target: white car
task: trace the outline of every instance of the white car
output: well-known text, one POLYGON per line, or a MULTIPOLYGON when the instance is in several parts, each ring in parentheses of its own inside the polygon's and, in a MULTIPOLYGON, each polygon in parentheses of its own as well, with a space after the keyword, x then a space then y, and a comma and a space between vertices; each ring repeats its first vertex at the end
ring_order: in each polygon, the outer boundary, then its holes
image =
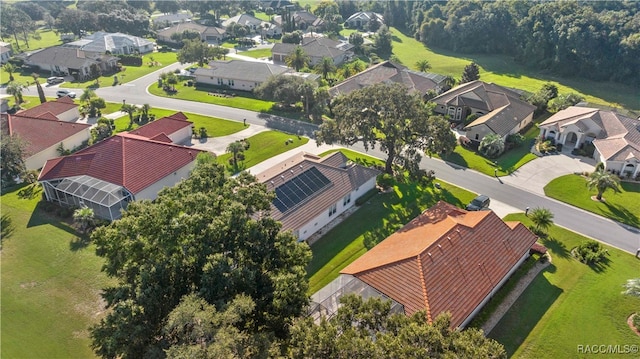
POLYGON ((65 96, 69 96, 70 98, 74 98, 76 97, 76 93, 72 91, 65 89, 61 89, 56 92, 57 97, 60 98, 65 96))
POLYGON ((65 81, 63 77, 51 77, 47 78, 47 83, 50 85, 52 85, 64 82, 65 81))

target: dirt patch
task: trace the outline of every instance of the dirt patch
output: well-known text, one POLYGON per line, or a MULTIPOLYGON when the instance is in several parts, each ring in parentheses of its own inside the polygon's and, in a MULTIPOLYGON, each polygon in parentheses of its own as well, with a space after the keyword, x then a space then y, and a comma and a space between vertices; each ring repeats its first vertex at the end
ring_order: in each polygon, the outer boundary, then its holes
POLYGON ((605 198, 599 199, 601 200, 597 199, 597 196, 592 196, 590 197, 592 201, 600 202, 602 203, 606 202, 605 198))
POLYGON ((38 283, 36 282, 29 282, 27 283, 21 283, 20 286, 23 289, 29 289, 34 287, 38 285, 38 283))
POLYGON ((640 336, 640 330, 637 329, 633 324, 633 320, 635 316, 640 315, 639 313, 632 313, 627 319, 627 323, 632 331, 635 332, 636 335, 640 336))

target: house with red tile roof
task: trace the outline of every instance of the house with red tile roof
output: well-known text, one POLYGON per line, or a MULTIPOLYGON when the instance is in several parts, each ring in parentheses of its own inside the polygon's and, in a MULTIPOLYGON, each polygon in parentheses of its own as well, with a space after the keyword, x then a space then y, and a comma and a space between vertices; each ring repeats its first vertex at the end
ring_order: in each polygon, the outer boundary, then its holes
MULTIPOLYGON (((440 201, 346 267, 341 272, 341 277, 336 280, 347 287, 392 300, 394 307, 401 306, 405 314, 410 315, 422 310, 426 311, 427 319, 431 321, 442 312, 451 312, 451 328, 463 328, 502 285, 529 255, 529 251, 538 238, 520 222, 505 222, 492 211, 467 211, 445 202, 440 201)), ((330 314, 335 311, 330 306, 338 301, 332 293, 344 294, 350 291, 335 287, 335 283, 329 285, 330 291, 322 290, 313 297, 313 302, 330 314)))
POLYGON ((640 120, 627 117, 615 112, 595 108, 572 106, 558 112, 540 124, 540 137, 553 139, 558 143, 563 144, 564 148, 576 149, 588 143, 592 143, 595 148, 594 157, 596 161, 604 163, 605 169, 625 177, 637 178, 640 174, 640 120))
POLYGON ((17 115, 28 117, 39 118, 48 113, 54 116, 61 121, 76 121, 79 117, 78 105, 68 95, 54 100, 43 103, 30 109, 23 110, 17 113, 17 115))
POLYGON ((90 125, 78 123, 60 121, 53 115, 48 112, 39 117, 24 116, 22 112, 15 115, 7 114, 2 114, 1 118, 3 135, 17 136, 25 142, 25 155, 24 162, 27 170, 36 170, 42 168, 47 160, 59 156, 58 147, 61 146, 66 149, 72 149, 81 146, 90 139, 90 125))
MULTIPOLYGON (((43 186, 47 200, 64 206, 77 207, 86 206, 92 208, 97 217, 109 220, 118 219, 130 201, 143 199, 154 200, 162 188, 172 186, 189 175, 196 163, 196 157, 202 151, 168 142, 170 134, 155 131, 141 131, 146 135, 127 133, 120 133, 68 156, 55 158, 47 161, 41 172, 38 180, 43 186)), ((168 116, 171 121, 179 119, 185 115, 168 116)))
POLYGON ((354 206, 356 199, 375 187, 376 177, 380 172, 375 169, 365 167, 351 162, 341 153, 337 152, 323 158, 310 154, 301 152, 263 172, 256 175, 258 181, 265 184, 268 190, 275 192, 276 197, 272 203, 270 214, 272 218, 281 222, 283 230, 291 230, 296 237, 301 241, 305 240, 350 208, 354 206))
POLYGON ((467 137, 473 141, 479 142, 488 134, 497 134, 504 139, 510 134, 515 134, 527 126, 532 121, 535 108, 536 107, 520 99, 521 94, 513 90, 494 84, 477 80, 462 84, 432 99, 436 105, 434 112, 448 116, 452 122, 463 122, 469 115, 474 114, 479 117, 465 127, 467 137))
POLYGON ((148 123, 136 129, 129 132, 130 134, 142 136, 150 139, 159 140, 170 143, 181 144, 186 144, 190 143, 193 134, 192 129, 193 125, 181 111, 174 114, 148 123))

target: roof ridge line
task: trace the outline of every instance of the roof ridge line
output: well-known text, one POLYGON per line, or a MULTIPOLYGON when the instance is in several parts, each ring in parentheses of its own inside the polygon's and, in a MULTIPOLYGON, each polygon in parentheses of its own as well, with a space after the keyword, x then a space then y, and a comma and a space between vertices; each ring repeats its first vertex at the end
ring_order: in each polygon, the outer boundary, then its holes
POLYGON ((423 298, 426 310, 426 314, 428 323, 432 323, 432 317, 429 302, 424 272, 423 269, 421 256, 420 254, 416 255, 417 259, 418 270, 421 275, 419 276, 423 294, 423 298))

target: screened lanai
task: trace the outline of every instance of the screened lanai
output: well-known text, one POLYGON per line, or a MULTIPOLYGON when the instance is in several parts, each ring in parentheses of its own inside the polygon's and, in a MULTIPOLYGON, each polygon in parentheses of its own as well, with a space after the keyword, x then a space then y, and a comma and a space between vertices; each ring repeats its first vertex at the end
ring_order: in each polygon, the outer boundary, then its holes
POLYGON ((121 217, 121 210, 126 208, 129 202, 133 200, 132 194, 124 187, 101 180, 85 175, 77 176, 54 180, 42 181, 46 196, 48 201, 55 202, 68 207, 88 207, 93 209, 95 216, 101 218, 109 220, 114 220, 121 217))

